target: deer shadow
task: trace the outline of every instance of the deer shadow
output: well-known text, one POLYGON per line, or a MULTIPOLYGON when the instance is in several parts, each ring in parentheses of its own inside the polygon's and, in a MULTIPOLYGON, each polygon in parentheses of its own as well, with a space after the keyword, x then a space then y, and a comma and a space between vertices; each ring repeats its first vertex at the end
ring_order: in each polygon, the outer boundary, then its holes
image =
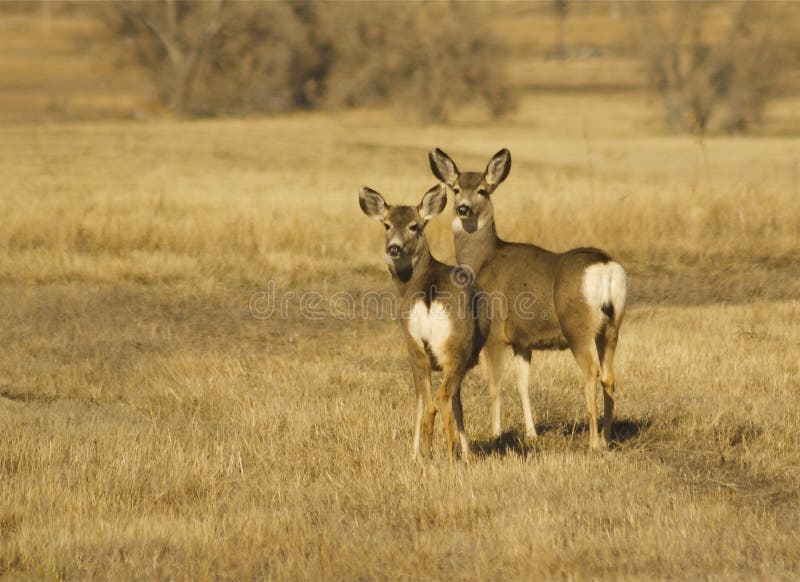
POLYGON ((526 458, 534 451, 535 445, 527 442, 523 433, 518 430, 509 430, 496 437, 490 437, 473 440, 470 444, 471 451, 476 457, 481 458, 493 456, 504 457, 511 454, 519 457, 526 458))
MULTIPOLYGON (((521 430, 515 429, 503 432, 500 436, 477 439, 471 442, 470 447, 473 454, 479 458, 493 456, 504 457, 510 455, 526 458, 540 448, 541 438, 550 435, 557 437, 573 439, 579 435, 587 435, 589 428, 587 419, 575 422, 559 422, 539 423, 536 427, 540 439, 536 441, 528 441, 521 430)), ((648 430, 654 422, 649 418, 632 419, 628 418, 614 420, 612 425, 610 449, 616 449, 637 438, 648 430)), ((601 421, 598 427, 602 434, 603 427, 601 421)))
MULTIPOLYGON (((612 422, 610 449, 618 448, 635 439, 646 432, 653 424, 652 418, 622 418, 616 419, 612 422)), ((566 422, 555 423, 550 426, 544 425, 541 432, 545 434, 551 432, 561 436, 573 438, 577 435, 586 435, 589 431, 589 424, 587 419, 574 422, 566 422)), ((598 430, 602 436, 603 422, 600 419, 598 430)))

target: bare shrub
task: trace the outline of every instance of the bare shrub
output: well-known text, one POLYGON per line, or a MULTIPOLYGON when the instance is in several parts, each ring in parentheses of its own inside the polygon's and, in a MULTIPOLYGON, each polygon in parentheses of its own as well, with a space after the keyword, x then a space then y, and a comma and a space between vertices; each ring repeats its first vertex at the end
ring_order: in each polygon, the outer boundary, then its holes
POLYGON ((222 29, 222 0, 198 3, 174 0, 164 0, 157 2, 132 2, 121 1, 114 3, 111 11, 104 12, 107 21, 121 38, 128 40, 132 46, 136 59, 149 73, 162 103, 178 113, 186 112, 189 106, 191 95, 201 60, 209 44, 222 29))
POLYGON ((551 0, 551 4, 554 15, 556 19, 556 34, 555 43, 551 53, 554 57, 562 60, 566 58, 567 53, 565 36, 566 20, 570 9, 569 0, 551 0))
POLYGON ((398 101, 410 104, 429 120, 441 121, 447 119, 457 105, 481 99, 495 115, 500 115, 514 108, 515 100, 504 74, 501 51, 472 5, 452 3, 375 3, 365 11, 361 5, 320 3, 318 7, 318 22, 324 43, 329 49, 330 67, 326 82, 325 103, 333 108, 398 101))
POLYGON ((481 99, 496 116, 514 108, 514 97, 504 76, 501 55, 473 6, 445 3, 428 4, 293 2, 246 3, 163 0, 156 2, 118 2, 106 16, 107 23, 132 46, 135 59, 149 72, 163 104, 178 113, 206 114, 248 112, 276 112, 320 106, 335 108, 403 102, 429 120, 445 121, 457 105, 481 99))
POLYGON ((691 131, 701 134, 710 129, 744 132, 760 121, 766 105, 777 92, 779 79, 783 69, 779 43, 774 33, 780 7, 763 3, 750 3, 746 1, 737 4, 705 2, 683 2, 666 5, 640 4, 640 35, 643 58, 651 84, 662 96, 668 124, 675 131, 691 131), (727 20, 727 25, 720 25, 719 20, 727 20), (720 10, 728 18, 720 18, 720 10))
POLYGON ((216 1, 161 0, 157 1, 119 1, 103 12, 103 17, 118 37, 130 45, 133 59, 148 72, 163 105, 179 114, 209 114, 253 112, 279 112, 315 104, 318 98, 319 47, 311 40, 309 23, 304 18, 306 5, 287 2, 269 2, 261 3, 216 1))
POLYGON ((318 46, 313 39, 302 6, 281 2, 252 3, 244 2, 225 5, 226 18, 220 34, 211 41, 207 55, 202 63, 193 107, 194 111, 206 114, 252 112, 282 112, 316 105, 319 99, 320 84, 319 79, 322 57, 318 46))

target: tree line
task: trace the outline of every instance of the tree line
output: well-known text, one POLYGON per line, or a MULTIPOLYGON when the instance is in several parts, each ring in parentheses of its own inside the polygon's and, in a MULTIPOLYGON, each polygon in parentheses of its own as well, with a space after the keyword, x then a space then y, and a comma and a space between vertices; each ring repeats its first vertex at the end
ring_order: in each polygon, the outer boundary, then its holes
POLYGON ((469 3, 407 3, 245 2, 168 0, 135 2, 123 0, 110 5, 103 16, 116 37, 128 44, 135 59, 148 72, 162 103, 176 113, 195 115, 261 112, 274 113, 297 109, 354 107, 398 100, 410 103, 428 120, 446 121, 456 104, 479 99, 495 114, 500 115, 514 107, 513 92, 500 66, 500 50, 469 3))
MULTIPOLYGON (((300 109, 341 108, 396 102, 407 103, 428 121, 447 121, 456 107, 477 100, 496 116, 513 110, 518 98, 503 65, 507 56, 486 22, 487 11, 467 2, 325 2, 316 0, 259 2, 168 0, 122 0, 104 5, 103 18, 117 38, 129 47, 129 53, 148 72, 162 104, 180 115, 277 113, 300 109)), ((666 121, 674 131, 701 133, 708 131, 746 132, 761 121, 768 102, 781 90, 781 77, 799 58, 795 45, 789 50, 780 34, 781 22, 795 14, 792 6, 742 0, 735 2, 701 2, 641 3, 625 7, 651 89, 661 94, 666 121), (711 15, 721 10, 728 16, 726 24, 710 30, 711 15)), ((556 25, 556 56, 563 60, 568 54, 564 25, 574 0, 553 0, 550 5, 556 25)))

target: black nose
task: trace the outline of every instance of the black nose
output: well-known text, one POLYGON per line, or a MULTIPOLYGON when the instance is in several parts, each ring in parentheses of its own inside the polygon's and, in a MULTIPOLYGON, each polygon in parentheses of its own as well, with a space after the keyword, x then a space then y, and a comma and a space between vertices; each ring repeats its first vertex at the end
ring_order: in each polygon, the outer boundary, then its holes
POLYGON ((398 258, 401 256, 402 250, 400 246, 395 244, 388 246, 387 251, 390 257, 394 258, 398 258))
POLYGON ((458 216, 462 217, 466 217, 470 216, 471 212, 472 212, 471 207, 465 204, 461 205, 457 207, 457 212, 458 216))

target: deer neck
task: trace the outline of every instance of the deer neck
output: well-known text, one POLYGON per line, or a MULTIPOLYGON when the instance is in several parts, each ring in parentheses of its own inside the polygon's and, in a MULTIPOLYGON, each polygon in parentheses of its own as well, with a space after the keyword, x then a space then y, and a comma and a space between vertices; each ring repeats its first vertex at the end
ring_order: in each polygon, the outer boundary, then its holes
POLYGON ((461 227, 460 219, 455 218, 453 223, 454 243, 458 265, 465 265, 471 268, 476 277, 484 267, 490 263, 502 242, 497 235, 493 218, 492 216, 486 223, 481 225, 473 232, 468 232, 461 227))
POLYGON ((422 236, 413 254, 394 260, 389 263, 389 269, 393 279, 403 294, 414 282, 419 280, 430 267, 435 260, 432 256, 426 238, 422 236))

